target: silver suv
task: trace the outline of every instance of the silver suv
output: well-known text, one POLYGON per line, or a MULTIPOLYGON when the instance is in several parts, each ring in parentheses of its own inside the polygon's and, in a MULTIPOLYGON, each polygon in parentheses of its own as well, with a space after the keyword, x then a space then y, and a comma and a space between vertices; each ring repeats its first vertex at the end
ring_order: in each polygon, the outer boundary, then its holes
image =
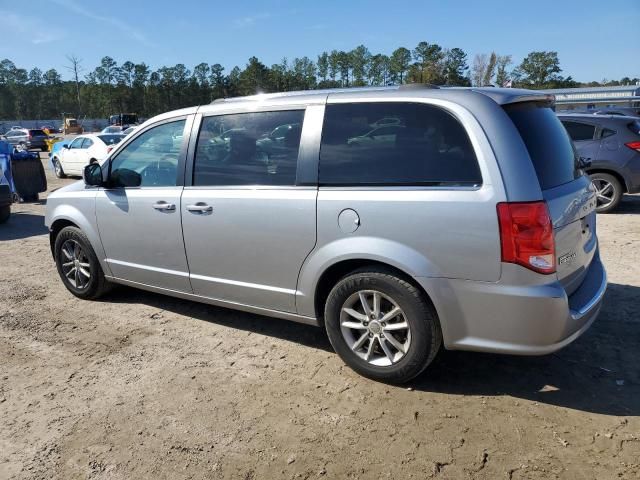
POLYGON ((66 287, 79 298, 96 299, 117 283, 202 302, 324 327, 336 352, 356 371, 375 380, 405 382, 422 372, 444 344, 444 348, 531 355, 551 353, 579 337, 596 318, 606 287, 606 276, 599 257, 595 217, 596 198, 564 128, 553 112, 553 97, 537 92, 512 89, 467 89, 410 86, 275 94, 225 100, 156 116, 120 144, 101 165, 86 166, 84 180, 56 191, 48 198, 46 219, 58 272, 66 287))

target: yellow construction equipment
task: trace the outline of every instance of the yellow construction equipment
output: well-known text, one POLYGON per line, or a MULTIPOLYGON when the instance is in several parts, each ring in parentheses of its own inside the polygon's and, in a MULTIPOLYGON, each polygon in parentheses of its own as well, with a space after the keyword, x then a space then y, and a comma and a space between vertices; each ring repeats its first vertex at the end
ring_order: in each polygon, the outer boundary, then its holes
POLYGON ((62 133, 66 135, 67 134, 83 134, 83 128, 78 123, 76 118, 69 117, 63 114, 63 118, 62 133))

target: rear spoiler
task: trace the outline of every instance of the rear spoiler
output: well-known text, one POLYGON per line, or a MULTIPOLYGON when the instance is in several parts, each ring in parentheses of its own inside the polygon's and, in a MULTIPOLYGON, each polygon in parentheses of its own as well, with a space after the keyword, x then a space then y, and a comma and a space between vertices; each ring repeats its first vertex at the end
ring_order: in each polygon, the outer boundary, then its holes
POLYGON ((555 96, 552 94, 531 90, 519 89, 513 89, 501 88, 497 89, 491 88, 476 88, 472 90, 490 97, 498 104, 503 105, 526 102, 533 102, 542 103, 552 108, 555 108, 555 96))

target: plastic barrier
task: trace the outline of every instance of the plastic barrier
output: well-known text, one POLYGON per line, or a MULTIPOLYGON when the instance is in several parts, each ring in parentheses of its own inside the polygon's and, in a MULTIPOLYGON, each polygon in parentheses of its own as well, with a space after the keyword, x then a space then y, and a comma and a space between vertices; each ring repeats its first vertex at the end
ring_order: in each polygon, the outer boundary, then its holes
POLYGON ((21 152, 15 152, 12 154, 11 169, 15 188, 14 190, 18 195, 22 201, 34 201, 38 199, 38 194, 47 190, 47 183, 44 169, 38 153, 23 151, 21 152))

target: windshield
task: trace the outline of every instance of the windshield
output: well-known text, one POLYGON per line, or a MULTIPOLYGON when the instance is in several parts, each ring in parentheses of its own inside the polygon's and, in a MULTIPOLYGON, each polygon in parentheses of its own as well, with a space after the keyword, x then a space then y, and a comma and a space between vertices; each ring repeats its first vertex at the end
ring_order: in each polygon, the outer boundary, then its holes
POLYGON ((517 128, 527 148, 537 175, 541 189, 546 190, 570 182, 579 177, 580 172, 577 168, 577 155, 567 132, 553 111, 547 105, 531 102, 524 102, 504 106, 505 110, 517 128))

